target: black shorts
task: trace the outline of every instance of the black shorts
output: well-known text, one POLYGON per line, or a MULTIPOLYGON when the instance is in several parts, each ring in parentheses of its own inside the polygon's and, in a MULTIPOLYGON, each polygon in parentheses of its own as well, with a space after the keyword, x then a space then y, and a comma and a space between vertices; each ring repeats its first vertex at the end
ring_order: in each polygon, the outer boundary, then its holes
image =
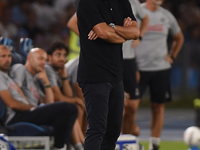
POLYGON ((136 63, 135 59, 124 59, 123 62, 123 70, 124 68, 123 75, 124 87, 124 91, 130 94, 130 99, 139 99, 140 97, 139 89, 139 85, 136 79, 136 72, 137 70, 136 63))
POLYGON ((139 86, 140 88, 140 93, 142 97, 148 85, 150 89, 151 101, 157 103, 161 103, 170 102, 171 100, 171 96, 170 79, 170 75, 171 69, 166 69, 168 70, 156 71, 140 71, 140 73, 141 77, 139 86))

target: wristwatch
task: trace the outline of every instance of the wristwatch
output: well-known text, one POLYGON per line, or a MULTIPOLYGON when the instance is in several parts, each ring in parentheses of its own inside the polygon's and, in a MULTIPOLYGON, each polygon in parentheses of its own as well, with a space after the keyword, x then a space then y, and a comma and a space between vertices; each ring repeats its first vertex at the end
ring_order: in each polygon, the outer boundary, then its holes
POLYGON ((115 24, 114 23, 110 23, 109 26, 114 29, 115 28, 115 24))

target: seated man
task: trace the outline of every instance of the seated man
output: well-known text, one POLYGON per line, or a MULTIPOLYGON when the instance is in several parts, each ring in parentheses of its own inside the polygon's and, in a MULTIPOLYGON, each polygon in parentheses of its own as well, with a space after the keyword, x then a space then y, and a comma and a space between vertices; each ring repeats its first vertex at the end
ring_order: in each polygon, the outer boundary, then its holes
MULTIPOLYGON (((5 125, 20 122, 27 122, 32 123, 38 125, 50 125, 54 127, 54 138, 55 142, 54 145, 55 149, 62 150, 66 149, 65 144, 69 142, 71 135, 72 129, 77 116, 77 109, 75 105, 67 103, 61 102, 49 104, 45 105, 41 107, 36 107, 27 100, 18 84, 13 81, 8 75, 8 71, 10 67, 12 58, 11 57, 11 53, 8 47, 4 45, 0 45, 0 95, 6 106, 7 107, 5 125)), ((47 58, 41 58, 46 59, 47 58)))
POLYGON ((54 98, 52 90, 48 78, 44 69, 47 59, 47 53, 42 49, 38 48, 34 48, 32 49, 31 49, 27 57, 27 60, 25 66, 21 64, 15 64, 15 65, 11 67, 11 70, 9 74, 12 79, 18 84, 27 99, 31 105, 37 106, 41 103, 52 103, 54 102, 54 98), (39 84, 38 79, 42 81, 45 86, 45 96, 44 94, 40 88, 39 84))
MULTIPOLYGON (((20 86, 25 96, 28 100, 30 104, 36 106, 40 103, 50 103, 54 102, 54 97, 45 69, 44 71, 44 67, 46 63, 47 57, 47 53, 43 50, 39 48, 34 48, 32 49, 31 49, 28 55, 27 60, 25 66, 21 64, 16 64, 11 68, 10 75, 13 80, 20 86), (45 88, 45 96, 43 93, 38 83, 38 79, 42 80, 43 83, 45 88)), ((79 136, 73 133, 80 129, 76 121, 73 130, 72 138, 76 140, 79 136)), ((79 144, 74 147, 81 147, 81 141, 75 140, 75 144, 79 144)), ((76 150, 83 150, 80 148, 76 148, 76 150)))
MULTIPOLYGON (((79 86, 77 80, 78 67, 79 61, 79 57, 77 57, 67 62, 65 65, 67 72, 69 80, 71 86, 73 91, 73 95, 78 97, 82 99, 83 103, 84 101, 84 99, 83 95, 82 90, 79 86)), ((80 125, 82 128, 83 133, 85 133, 87 128, 86 113, 87 112, 83 112, 81 117, 79 117, 80 125)))
MULTIPOLYGON (((62 101, 75 104, 77 105, 79 112, 79 114, 78 119, 75 123, 74 130, 73 128, 72 135, 72 143, 74 146, 76 150, 80 149, 75 147, 81 146, 80 145, 79 141, 83 144, 84 140, 84 136, 80 125, 80 117, 81 119, 83 115, 82 115, 85 111, 85 106, 83 100, 77 97, 73 97, 73 93, 67 77, 67 72, 65 68, 66 58, 69 51, 67 47, 61 42, 56 42, 51 45, 51 47, 47 50, 48 58, 48 62, 45 66, 45 69, 53 91, 54 95, 55 101, 62 101)), ((83 150, 83 145, 82 147, 83 150)))

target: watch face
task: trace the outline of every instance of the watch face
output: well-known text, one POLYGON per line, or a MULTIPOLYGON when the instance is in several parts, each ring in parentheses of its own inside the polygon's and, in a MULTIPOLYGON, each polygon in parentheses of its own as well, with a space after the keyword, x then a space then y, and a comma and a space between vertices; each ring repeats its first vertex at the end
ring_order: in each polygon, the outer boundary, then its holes
POLYGON ((110 25, 111 28, 112 26, 113 30, 115 28, 115 24, 113 23, 108 24, 110 25))

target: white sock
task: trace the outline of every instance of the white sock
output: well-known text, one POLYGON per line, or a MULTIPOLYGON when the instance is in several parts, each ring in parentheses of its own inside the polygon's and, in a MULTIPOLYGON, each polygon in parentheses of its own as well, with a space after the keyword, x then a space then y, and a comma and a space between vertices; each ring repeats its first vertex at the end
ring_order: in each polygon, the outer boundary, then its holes
POLYGON ((152 137, 150 137, 149 140, 149 150, 153 150, 153 144, 158 146, 160 142, 160 138, 152 137))
POLYGON ((54 150, 66 150, 67 149, 67 145, 65 144, 63 148, 54 148, 54 150))
POLYGON ((84 150, 83 146, 80 142, 74 145, 75 150, 84 150))

